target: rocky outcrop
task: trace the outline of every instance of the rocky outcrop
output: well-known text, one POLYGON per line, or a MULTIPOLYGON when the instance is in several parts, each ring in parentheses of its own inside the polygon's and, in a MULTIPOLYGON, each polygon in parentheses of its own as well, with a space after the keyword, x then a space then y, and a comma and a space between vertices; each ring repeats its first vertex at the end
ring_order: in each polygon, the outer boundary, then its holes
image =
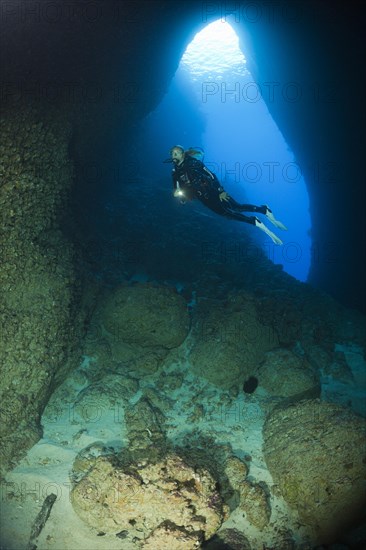
POLYGON ((262 487, 258 484, 254 484, 246 481, 239 487, 240 501, 239 507, 243 511, 248 522, 262 531, 269 523, 271 514, 271 508, 269 502, 269 498, 262 487))
POLYGON ((120 463, 115 456, 101 456, 96 459, 91 469, 75 486, 72 491, 72 504, 79 517, 89 525, 105 533, 119 533, 125 531, 126 538, 132 538, 149 548, 173 548, 177 549, 194 548, 194 544, 211 537, 219 528, 223 520, 223 509, 220 497, 215 488, 215 481, 205 469, 189 467, 178 455, 171 454, 154 463, 146 460, 138 463, 120 463))
POLYGON ((175 290, 170 288, 139 284, 133 285, 120 286, 107 295, 102 305, 101 321, 105 330, 114 337, 128 344, 133 344, 144 348, 157 346, 168 349, 178 347, 186 338, 189 328, 189 319, 186 302, 175 290))
POLYGON ((99 340, 105 342, 110 351, 110 361, 115 364, 123 365, 124 370, 142 376, 156 371, 171 349, 178 347, 183 343, 188 334, 190 326, 190 320, 186 301, 174 288, 144 284, 125 284, 103 294, 100 299, 92 321, 93 329, 99 340))
POLYGON ((59 230, 59 211, 65 200, 72 181, 72 166, 68 153, 71 128, 65 112, 54 109, 47 111, 30 104, 16 104, 4 111, 0 124, 0 212, 0 304, 0 341, 1 463, 4 470, 41 436, 39 418, 55 385, 76 365, 79 355, 76 348, 81 332, 82 311, 76 312, 80 302, 80 289, 76 279, 74 249, 59 230))
POLYGON ((366 470, 365 439, 365 421, 344 407, 316 400, 307 400, 281 409, 275 410, 267 420, 264 427, 264 451, 266 463, 275 483, 289 506, 296 510, 302 523, 307 527, 315 544, 324 544, 334 542, 350 528, 357 519, 361 517, 366 503, 365 478, 366 470))
POLYGON ((298 401, 305 398, 315 398, 320 396, 321 389, 319 375, 311 366, 305 357, 299 357, 289 350, 280 348, 266 353, 264 362, 256 369, 255 374, 258 380, 258 385, 267 391, 269 398, 266 404, 266 408, 270 408, 281 402, 298 401))
POLYGON ((278 343, 277 335, 271 327, 262 325, 258 319, 256 307, 252 298, 249 294, 244 297, 239 295, 230 297, 225 307, 213 301, 206 301, 199 306, 198 313, 194 328, 195 342, 189 357, 193 372, 198 375, 223 388, 228 389, 234 386, 242 385, 247 376, 251 373, 259 362, 264 359, 265 352, 277 347, 278 343))

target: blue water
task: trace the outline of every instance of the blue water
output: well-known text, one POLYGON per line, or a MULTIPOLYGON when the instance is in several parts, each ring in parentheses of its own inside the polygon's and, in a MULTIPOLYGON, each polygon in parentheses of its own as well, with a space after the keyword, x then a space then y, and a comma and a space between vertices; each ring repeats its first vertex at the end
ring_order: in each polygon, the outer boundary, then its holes
MULTIPOLYGON (((202 146, 205 151, 204 163, 217 175, 227 191, 239 202, 261 205, 268 204, 277 218, 287 226, 288 231, 284 232, 274 227, 262 217, 267 226, 281 238, 284 246, 274 246, 267 236, 253 226, 251 237, 275 264, 281 264, 286 272, 301 281, 307 280, 311 259, 311 225, 308 194, 301 170, 293 154, 270 114, 264 99, 271 91, 255 84, 253 78, 246 68, 244 56, 238 48, 238 41, 228 45, 222 44, 216 53, 215 48, 218 42, 216 29, 215 41, 211 36, 200 38, 194 47, 195 39, 188 47, 167 93, 158 108, 146 118, 143 127, 144 139, 150 144, 156 158, 166 158, 172 145, 179 144, 186 148, 193 146, 202 146), (225 51, 228 58, 225 66, 225 51)), ((157 166, 156 176, 161 172, 161 166, 157 166)), ((222 219, 222 224, 228 223, 226 219, 222 219)), ((171 182, 167 177, 167 186, 171 182)))

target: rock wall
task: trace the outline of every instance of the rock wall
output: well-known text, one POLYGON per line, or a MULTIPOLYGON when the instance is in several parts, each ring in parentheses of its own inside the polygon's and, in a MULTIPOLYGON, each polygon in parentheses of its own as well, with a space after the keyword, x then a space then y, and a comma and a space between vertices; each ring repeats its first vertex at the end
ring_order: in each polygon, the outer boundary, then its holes
POLYGON ((5 469, 42 435, 39 423, 40 416, 55 385, 77 363, 78 355, 77 348, 81 317, 76 308, 80 303, 73 246, 64 237, 59 228, 59 218, 72 182, 72 164, 68 154, 71 126, 64 112, 42 111, 41 107, 19 102, 7 105, 0 122, 0 170, 1 174, 0 197, 0 308, 1 450, 1 465, 5 469))
POLYGON ((257 3, 246 9, 245 2, 238 4, 236 29, 248 60, 248 65, 271 114, 293 152, 308 189, 312 222, 313 253, 309 282, 324 290, 346 305, 366 312, 366 296, 363 282, 366 269, 364 219, 357 214, 357 204, 365 203, 364 166, 360 161, 365 145, 365 138, 360 118, 365 116, 364 94, 365 84, 362 39, 364 20, 361 3, 357 1, 350 6, 345 1, 334 4, 312 1, 306 2, 257 3))
POLYGON ((362 517, 365 504, 365 450, 364 446, 365 428, 365 420, 343 406, 316 400, 304 400, 290 406, 276 409, 266 421, 264 428, 264 451, 266 463, 275 483, 278 487, 289 506, 297 511, 301 522, 308 527, 312 535, 312 544, 332 544, 362 517))

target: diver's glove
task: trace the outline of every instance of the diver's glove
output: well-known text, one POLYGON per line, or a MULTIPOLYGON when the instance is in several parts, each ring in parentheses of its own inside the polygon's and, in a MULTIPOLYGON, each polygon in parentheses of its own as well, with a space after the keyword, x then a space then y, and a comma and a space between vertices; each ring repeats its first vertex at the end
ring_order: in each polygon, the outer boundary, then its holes
POLYGON ((230 197, 230 195, 226 192, 224 191, 220 193, 219 196, 220 201, 229 201, 230 197))
POLYGON ((275 219, 275 218, 270 208, 266 205, 264 205, 266 209, 266 213, 265 214, 268 219, 274 226, 283 230, 287 230, 287 227, 279 221, 275 219))
POLYGON ((276 245, 282 245, 283 243, 274 233, 267 228, 265 224, 263 224, 260 220, 256 218, 255 221, 255 226, 257 227, 267 234, 272 240, 276 245))

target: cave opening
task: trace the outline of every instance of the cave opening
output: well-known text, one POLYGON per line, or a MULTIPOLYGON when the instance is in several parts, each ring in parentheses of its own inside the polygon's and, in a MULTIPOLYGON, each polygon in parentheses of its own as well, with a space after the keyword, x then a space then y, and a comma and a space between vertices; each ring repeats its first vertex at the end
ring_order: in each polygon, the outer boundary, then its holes
MULTIPOLYGON (((239 202, 259 205, 268 204, 289 229, 280 235, 284 243, 282 247, 274 246, 257 231, 252 231, 249 236, 274 264, 281 264, 286 272, 301 281, 307 281, 311 260, 311 224, 307 188, 300 168, 292 152, 268 110, 268 102, 277 100, 276 95, 278 91, 274 85, 256 83, 247 66, 247 62, 240 46, 238 36, 230 22, 230 16, 210 23, 197 33, 184 52, 168 91, 159 106, 145 119, 141 130, 143 147, 150 149, 151 159, 166 155, 172 145, 180 144, 186 148, 193 146, 201 146, 205 152, 204 162, 218 177, 227 191, 239 202)), ((232 226, 222 219, 222 239, 232 238, 232 226)), ((239 226, 235 232, 235 239, 240 240, 244 224, 235 223, 239 226)), ((210 216, 210 212, 198 209, 200 216, 210 216)), ((290 102, 291 90, 286 90, 290 102)))
MULTIPOLYGON (((300 547, 356 547, 365 528, 357 513, 365 507, 363 442, 365 409, 365 317, 347 306, 364 310, 364 220, 360 208, 364 203, 362 58, 360 16, 317 2, 303 2, 298 18, 268 18, 265 12, 250 22, 243 3, 242 24, 232 24, 241 45, 225 79, 225 67, 203 74, 204 89, 189 65, 183 66, 185 48, 203 26, 202 3, 100 1, 100 18, 80 8, 89 2, 54 0, 51 8, 61 21, 52 21, 48 10, 23 9, 24 0, 12 0, 0 19, 2 89, 0 183, 0 268, 1 471, 5 483, 1 525, 1 547, 98 548, 143 545, 178 544, 182 534, 194 544, 217 545, 300 547), (250 226, 222 218, 196 202, 182 205, 173 197, 169 164, 163 164, 173 143, 204 147, 205 161, 237 199, 269 204, 289 228, 284 247, 276 247, 250 226), (188 506, 187 525, 180 525, 184 500, 166 492, 152 501, 153 485, 146 483, 147 494, 129 511, 141 524, 118 525, 126 517, 119 503, 130 499, 117 499, 114 520, 105 472, 111 482, 135 469, 131 481, 154 478, 160 453, 167 455, 172 474, 159 485, 181 480, 182 462, 173 458, 175 449, 190 461, 183 468, 221 491, 202 493, 203 514, 192 516, 188 506), (294 229, 309 227, 300 216, 307 207, 307 194, 300 196, 297 164, 290 150, 283 182, 278 173, 286 163, 268 136, 274 136, 271 118, 249 117, 262 100, 297 154, 311 198, 313 264, 307 285, 285 272, 302 264, 305 239, 294 237, 294 229), (92 481, 98 492, 86 495, 90 508, 81 500, 76 511, 74 487, 84 488, 92 481), (281 495, 277 489, 290 468, 292 476, 281 495), (305 93, 296 106, 295 78, 305 93), (216 505, 225 502, 217 516, 206 502, 216 505), (277 77, 287 88, 265 84, 277 77), (315 434, 310 448, 302 433, 315 434), (240 475, 240 494, 231 496, 240 475), (271 109, 280 92, 283 104, 271 109), (303 457, 318 470, 304 467, 303 457), (324 446, 332 451, 324 461, 324 446), (164 530, 165 522, 179 529, 164 530), (145 457, 152 458, 149 473, 145 457), (319 496, 319 479, 325 489, 319 496)), ((211 22, 221 6, 206 2, 211 22)), ((205 54, 212 54, 207 44, 197 63, 202 69, 205 54)))

